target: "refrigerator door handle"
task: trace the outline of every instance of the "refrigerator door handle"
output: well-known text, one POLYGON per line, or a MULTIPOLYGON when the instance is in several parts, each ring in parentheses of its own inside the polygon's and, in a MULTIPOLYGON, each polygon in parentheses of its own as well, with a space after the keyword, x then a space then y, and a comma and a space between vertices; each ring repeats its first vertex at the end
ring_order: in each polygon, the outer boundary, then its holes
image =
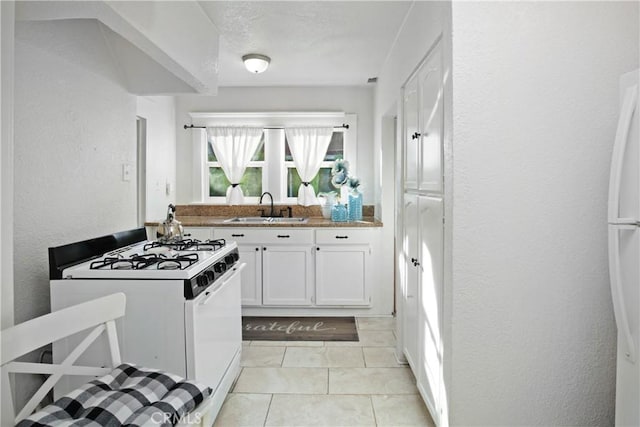
POLYGON ((622 287, 621 267, 620 256, 620 246, 619 229, 632 230, 639 233, 639 227, 623 225, 610 229, 609 234, 610 281, 613 305, 616 322, 619 331, 625 340, 626 347, 624 352, 626 359, 635 364, 636 357, 635 352, 635 344, 631 332, 628 317, 624 303, 624 295, 622 287))
POLYGON ((634 85, 626 89, 617 128, 612 157, 609 191, 609 211, 608 213, 609 223, 624 224, 633 224, 637 222, 638 218, 619 218, 620 191, 623 163, 627 145, 629 132, 633 118, 634 112, 637 106, 638 96, 638 86, 634 85))

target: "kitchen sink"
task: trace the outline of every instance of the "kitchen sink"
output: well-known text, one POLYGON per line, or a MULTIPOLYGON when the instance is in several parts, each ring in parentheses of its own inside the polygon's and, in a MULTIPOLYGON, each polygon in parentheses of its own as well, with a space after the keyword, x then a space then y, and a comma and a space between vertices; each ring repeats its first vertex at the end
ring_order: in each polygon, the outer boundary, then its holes
POLYGON ((308 222, 308 217, 242 217, 235 217, 222 221, 225 223, 235 223, 258 224, 274 223, 289 224, 303 224, 308 222))

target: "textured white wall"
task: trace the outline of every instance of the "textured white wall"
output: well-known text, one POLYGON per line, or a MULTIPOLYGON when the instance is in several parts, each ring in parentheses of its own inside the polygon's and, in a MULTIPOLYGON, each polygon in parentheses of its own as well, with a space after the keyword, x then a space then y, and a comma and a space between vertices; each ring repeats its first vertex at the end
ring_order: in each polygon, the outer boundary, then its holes
POLYGON ((453 2, 454 209, 453 256, 453 380, 450 385, 452 425, 612 425, 615 388, 615 329, 608 283, 606 213, 608 170, 617 116, 619 74, 638 67, 638 2, 541 2, 453 2))
POLYGON ((51 33, 49 24, 17 23, 16 28, 15 119, 15 304, 16 323, 49 312, 49 293, 47 248, 134 227, 136 223, 136 194, 135 179, 125 183, 121 180, 123 163, 135 164, 136 135, 135 131, 136 99, 124 91, 108 56, 103 50, 91 48, 100 40, 79 39, 59 29, 51 33), (102 70, 101 75, 90 71, 98 68, 102 70))
POLYGON ((190 112, 248 112, 307 111, 341 111, 357 114, 358 131, 357 140, 357 172, 362 184, 364 201, 367 205, 373 203, 374 185, 372 116, 373 108, 373 87, 363 86, 359 87, 220 87, 217 97, 193 96, 177 96, 176 108, 177 132, 177 203, 190 203, 194 201, 192 193, 192 131, 182 129, 183 124, 191 123, 190 112))
POLYGON ((2 329, 14 324, 14 298, 13 285, 14 281, 13 268, 13 196, 14 192, 13 161, 13 128, 14 74, 14 2, 0 2, 0 134, 1 138, 0 159, 0 307, 0 325, 2 329))
POLYGON ((147 129, 146 166, 146 220, 153 221, 165 217, 168 203, 175 203, 176 173, 176 147, 175 102, 174 97, 160 96, 151 97, 137 97, 137 115, 146 119, 147 129), (167 184, 169 188, 169 194, 167 194, 167 184))

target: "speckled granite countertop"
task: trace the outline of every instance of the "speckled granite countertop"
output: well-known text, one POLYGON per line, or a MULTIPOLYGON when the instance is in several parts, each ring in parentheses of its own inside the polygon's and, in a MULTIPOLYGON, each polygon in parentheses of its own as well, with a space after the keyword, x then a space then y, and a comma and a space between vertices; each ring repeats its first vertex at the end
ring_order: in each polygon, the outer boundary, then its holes
MULTIPOLYGON (((321 217, 310 217, 306 223, 279 223, 275 222, 255 223, 223 222, 231 217, 207 216, 176 216, 176 219, 181 222, 183 226, 202 227, 279 227, 293 227, 298 228, 303 227, 382 227, 382 222, 372 217, 363 217, 363 221, 345 222, 334 222, 328 219, 321 217)), ((159 222, 148 222, 144 225, 153 226, 159 222)))
MULTIPOLYGON (((281 210, 285 211, 291 206, 293 217, 305 217, 310 219, 305 223, 253 223, 225 222, 225 220, 236 217, 247 217, 260 216, 260 209, 269 209, 269 205, 241 205, 237 206, 215 205, 176 205, 176 219, 181 222, 183 226, 202 227, 310 227, 382 227, 383 223, 374 217, 374 207, 364 205, 363 210, 363 220, 351 222, 336 222, 323 218, 319 206, 306 207, 294 205, 274 205, 274 211, 278 214, 281 210)), ((164 220, 145 222, 145 226, 154 226, 164 220)))

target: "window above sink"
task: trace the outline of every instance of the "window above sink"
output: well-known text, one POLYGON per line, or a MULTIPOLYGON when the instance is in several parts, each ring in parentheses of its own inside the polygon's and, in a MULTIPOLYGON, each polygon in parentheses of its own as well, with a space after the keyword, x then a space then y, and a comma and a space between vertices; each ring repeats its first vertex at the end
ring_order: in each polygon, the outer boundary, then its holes
MULTIPOLYGON (((338 191, 330 182, 332 162, 338 157, 349 161, 354 171, 356 163, 357 123, 356 114, 332 113, 293 113, 191 113, 194 124, 198 126, 261 126, 265 128, 257 151, 249 163, 239 184, 245 196, 244 204, 257 204, 261 194, 267 191, 273 194, 274 203, 284 203, 297 204, 297 194, 301 181, 290 154, 283 127, 296 126, 339 126, 343 124, 350 125, 348 130, 337 127, 334 131, 328 151, 317 175, 310 183, 316 193, 338 191)), ((194 173, 199 176, 196 190, 199 194, 199 202, 218 204, 226 204, 226 191, 230 184, 226 177, 207 140, 205 129, 199 131, 194 129, 194 138, 201 148, 200 153, 194 156, 194 173)))

